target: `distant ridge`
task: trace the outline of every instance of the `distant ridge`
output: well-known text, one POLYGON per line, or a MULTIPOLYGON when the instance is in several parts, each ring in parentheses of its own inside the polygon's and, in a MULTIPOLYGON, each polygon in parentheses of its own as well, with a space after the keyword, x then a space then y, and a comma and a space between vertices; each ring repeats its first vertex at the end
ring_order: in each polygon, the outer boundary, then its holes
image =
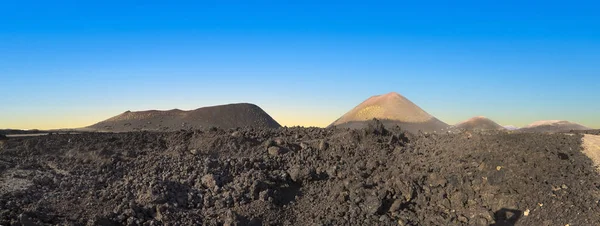
POLYGON ((518 131, 527 132, 567 132, 571 130, 591 130, 588 127, 575 123, 569 121, 561 120, 545 120, 541 121, 537 121, 519 129, 518 131))
POLYGON ((253 104, 244 103, 240 103, 199 108, 191 111, 185 111, 176 109, 165 111, 153 110, 132 112, 128 111, 85 128, 86 130, 99 131, 128 132, 126 131, 173 131, 183 129, 196 129, 212 127, 228 128, 245 127, 272 128, 277 128, 281 125, 259 107, 253 104))
POLYGON ((512 125, 505 125, 504 128, 510 131, 512 131, 520 129, 519 127, 512 125))
POLYGON ((489 119, 483 116, 478 116, 469 119, 465 121, 459 123, 454 126, 455 128, 467 130, 505 130, 505 128, 504 127, 489 119))
POLYGON ((349 128, 362 128, 367 127, 369 121, 375 118, 379 119, 384 125, 390 127, 399 126, 403 129, 413 133, 419 131, 428 132, 441 131, 450 127, 447 124, 432 116, 403 96, 394 92, 388 93, 389 94, 372 96, 351 110, 329 125, 328 127, 349 128))

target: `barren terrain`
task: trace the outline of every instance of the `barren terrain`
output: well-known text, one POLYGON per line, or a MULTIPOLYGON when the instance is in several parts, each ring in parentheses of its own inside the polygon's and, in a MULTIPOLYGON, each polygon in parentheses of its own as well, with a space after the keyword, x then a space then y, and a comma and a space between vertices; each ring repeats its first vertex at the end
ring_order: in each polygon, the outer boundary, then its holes
POLYGON ((64 134, 34 137, 9 138, 0 152, 0 224, 128 225, 196 224, 213 225, 565 225, 593 225, 599 222, 600 179, 590 159, 582 151, 582 135, 523 133, 511 134, 504 132, 411 135, 385 129, 372 122, 366 130, 304 128, 254 129, 223 130, 219 129, 182 131, 165 133, 152 132, 64 134))

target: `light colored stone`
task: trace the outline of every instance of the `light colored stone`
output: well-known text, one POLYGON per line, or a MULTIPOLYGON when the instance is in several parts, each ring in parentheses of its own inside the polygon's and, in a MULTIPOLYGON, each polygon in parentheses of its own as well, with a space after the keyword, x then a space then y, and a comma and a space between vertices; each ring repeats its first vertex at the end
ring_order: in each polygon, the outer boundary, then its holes
POLYGON ((280 147, 274 146, 272 146, 268 148, 268 153, 273 156, 277 156, 282 154, 282 151, 280 147))
POLYGON ((301 142, 300 145, 300 147, 304 150, 309 148, 309 145, 303 142, 301 142))
POLYGON ((213 188, 217 186, 217 182, 215 176, 212 174, 206 174, 208 175, 204 175, 201 179, 202 184, 207 187, 209 188, 213 188))
POLYGON ((319 144, 319 150, 321 151, 325 151, 329 146, 329 145, 325 140, 321 140, 319 144))

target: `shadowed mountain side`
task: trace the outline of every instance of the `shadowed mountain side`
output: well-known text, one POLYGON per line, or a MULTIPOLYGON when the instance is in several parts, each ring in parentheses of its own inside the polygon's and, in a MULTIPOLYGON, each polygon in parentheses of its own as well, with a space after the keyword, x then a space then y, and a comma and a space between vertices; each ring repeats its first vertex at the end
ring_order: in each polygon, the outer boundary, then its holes
POLYGON ((274 128, 281 127, 276 121, 259 107, 253 104, 242 103, 240 104, 233 104, 207 107, 199 108, 195 110, 188 111, 184 111, 177 109, 166 111, 160 111, 154 110, 134 112, 128 111, 116 116, 88 127, 83 130, 104 131, 121 132, 145 130, 152 131, 173 131, 183 129, 196 129, 210 127, 230 128, 243 127, 274 128))
MULTIPOLYGON (((444 132, 449 130, 450 128, 447 124, 434 118, 425 122, 419 123, 404 122, 392 120, 385 120, 377 119, 387 128, 393 128, 398 126, 403 130, 407 131, 411 133, 426 132, 444 132)), ((340 124, 334 126, 337 128, 343 128, 358 129, 367 128, 371 121, 352 121, 351 122, 347 122, 340 124)), ((328 126, 333 128, 333 125, 328 126)))
POLYGON ((493 121, 487 118, 482 116, 478 116, 459 123, 454 126, 454 127, 458 129, 471 130, 505 130, 505 128, 493 121))
POLYGON ((571 130, 591 130, 588 127, 575 123, 569 121, 561 120, 548 120, 546 121, 538 121, 531 124, 518 130, 518 131, 523 132, 567 132, 571 130))

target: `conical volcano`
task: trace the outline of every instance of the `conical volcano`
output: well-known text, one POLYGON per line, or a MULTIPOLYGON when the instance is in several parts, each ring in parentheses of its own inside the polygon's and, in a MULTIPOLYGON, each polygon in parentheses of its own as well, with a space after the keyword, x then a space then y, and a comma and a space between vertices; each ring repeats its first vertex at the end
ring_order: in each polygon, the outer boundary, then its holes
POLYGON ((465 121, 459 123, 454 126, 455 128, 467 130, 480 130, 478 131, 485 130, 505 130, 505 128, 504 127, 489 119, 485 117, 481 116, 477 116, 469 119, 465 121))
POLYGON ((240 103, 199 108, 191 111, 184 111, 177 109, 165 111, 151 110, 134 112, 128 111, 116 116, 88 127, 86 128, 97 131, 123 132, 145 130, 152 131, 174 131, 182 129, 198 129, 212 127, 229 128, 244 127, 267 128, 277 128, 281 126, 275 120, 259 107, 253 104, 244 103, 240 103))
POLYGON ((450 127, 445 123, 432 116, 403 96, 394 92, 388 94, 373 96, 366 100, 354 108, 332 123, 329 127, 335 126, 339 128, 363 128, 367 127, 368 122, 374 118, 378 119, 387 127, 399 126, 403 129, 410 132, 416 132, 420 131, 427 132, 441 131, 450 127))

